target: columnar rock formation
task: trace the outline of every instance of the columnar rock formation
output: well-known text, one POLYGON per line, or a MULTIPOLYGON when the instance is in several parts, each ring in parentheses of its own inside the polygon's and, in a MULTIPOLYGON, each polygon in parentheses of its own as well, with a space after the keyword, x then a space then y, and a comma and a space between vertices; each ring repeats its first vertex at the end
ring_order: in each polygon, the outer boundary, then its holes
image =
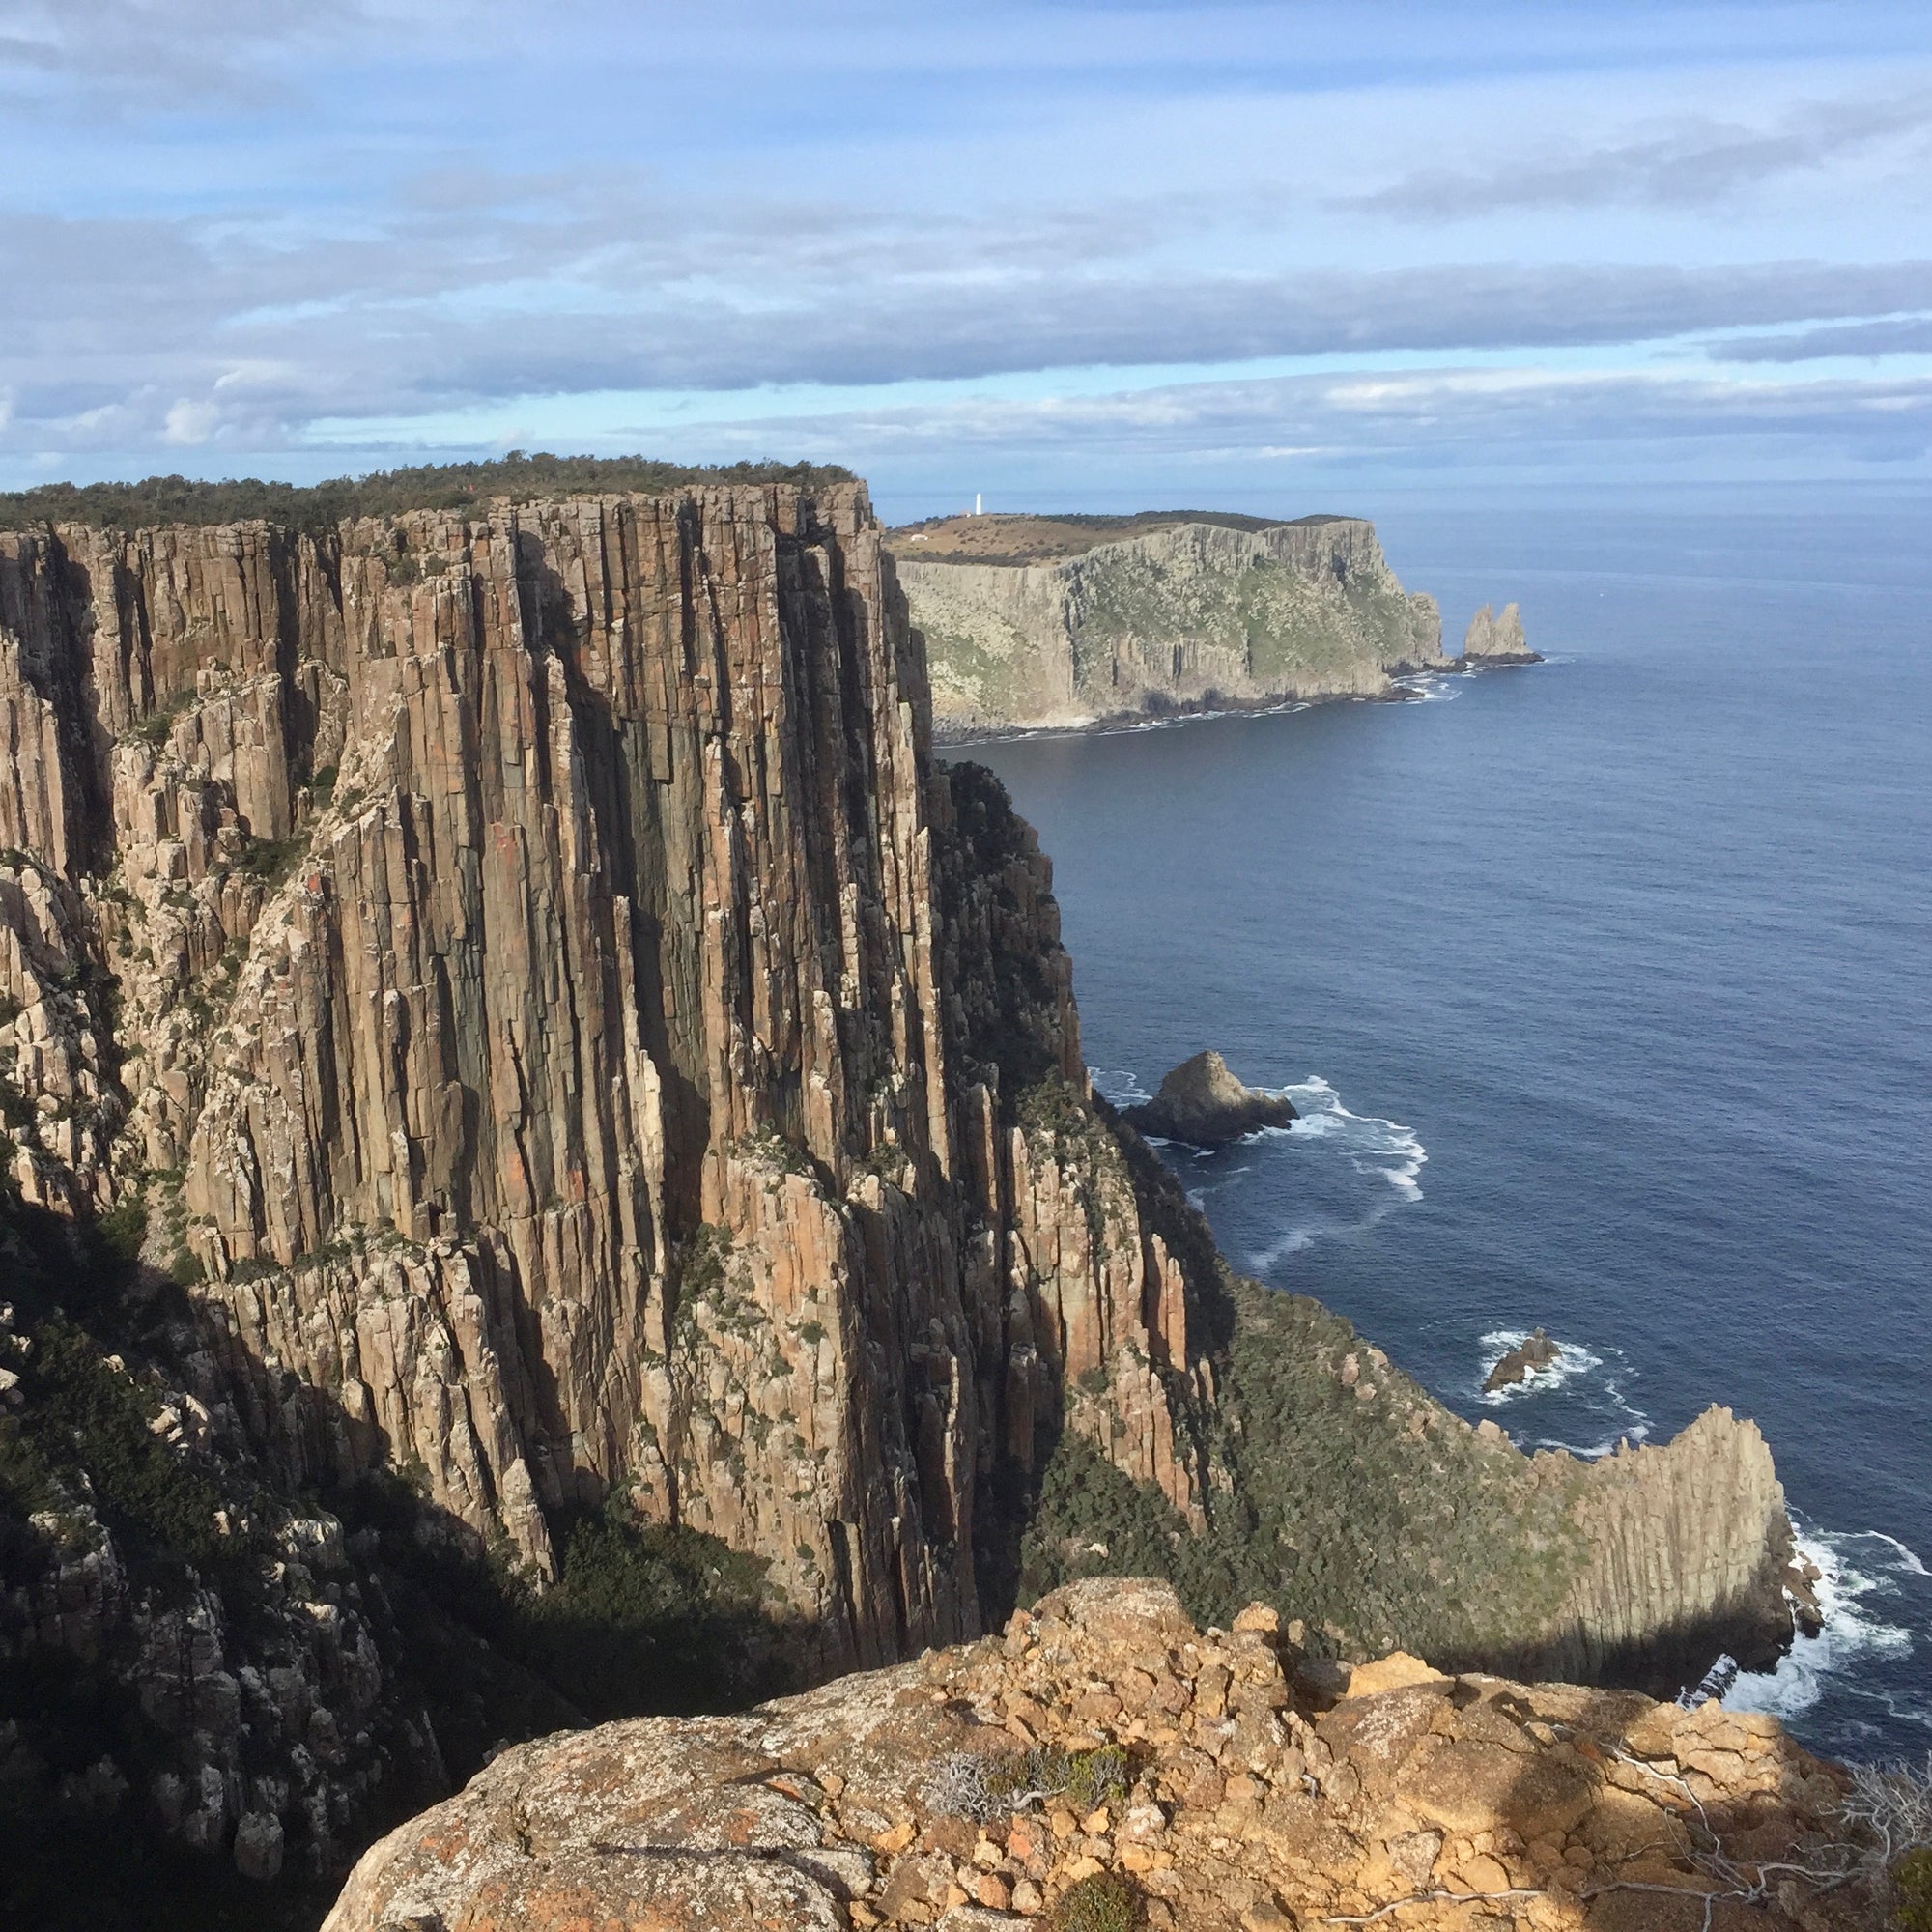
POLYGON ((809 1928, 940 1926, 942 1932, 993 1932, 1029 1923, 1145 1925, 1161 1932, 1268 1932, 1389 1920, 1446 1932, 1757 1926, 1779 1932, 1846 1932, 1874 1922, 1878 1871, 1841 1814, 1842 1776, 1795 1747, 1772 1719, 1480 1676, 1450 1679, 1401 1654, 1332 1679, 1305 1672, 1268 1607, 1255 1605, 1229 1631, 1195 1629, 1164 1586, 1128 1581, 1079 1584, 1046 1599, 996 1638, 724 1719, 648 1719, 548 1739, 503 1755, 461 1795, 393 1833, 364 1856, 324 1932, 431 1924, 458 1932, 506 1926, 745 1924, 809 1928))
POLYGON ((977 1627, 974 1535, 982 1492, 1057 1430, 1064 1384, 1099 1376, 1095 1445, 1188 1506, 1195 1485, 1173 1442, 1157 1308, 1179 1293, 1125 1187, 1094 1217, 1079 1141, 1017 1120, 1018 1086, 1064 1082, 1076 1125, 1087 1089, 1044 862, 993 787, 930 766, 923 670, 864 494, 849 487, 813 503, 791 489, 564 502, 473 524, 427 513, 312 538, 259 525, 114 536, 77 528, 9 539, 0 577, 11 748, 0 916, 23 1125, 13 1163, 29 1199, 100 1206, 153 1175, 159 1220, 174 1207, 202 1337, 200 1391, 297 1482, 339 1480, 385 1457, 461 1522, 551 1569, 544 1510, 632 1484, 639 1505, 769 1557, 785 1596, 824 1631, 827 1660, 879 1659, 977 1627))
MULTIPOLYGON (((1439 612, 1432 597, 1406 594, 1386 562, 1371 524, 1351 518, 1317 517, 1285 524, 1178 520, 1110 541, 1099 527, 1090 549, 1039 562, 947 560, 905 540, 895 546, 914 622, 928 639, 935 717, 944 731, 1079 724, 1166 710, 1265 705, 1300 698, 1386 696, 1394 673, 1450 667, 1441 650, 1439 612)), ((1021 543, 1037 519, 975 519, 976 525, 1012 526, 1021 543)))

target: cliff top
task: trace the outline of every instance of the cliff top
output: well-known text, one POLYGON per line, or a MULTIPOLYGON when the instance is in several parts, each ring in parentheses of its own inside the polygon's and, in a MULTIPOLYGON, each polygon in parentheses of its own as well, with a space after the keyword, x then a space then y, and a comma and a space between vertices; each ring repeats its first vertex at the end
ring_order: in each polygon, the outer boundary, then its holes
POLYGON ((659 493, 692 485, 751 485, 786 482, 811 487, 855 480, 851 471, 836 466, 743 462, 728 466, 685 466, 636 456, 604 458, 514 452, 494 461, 419 466, 331 479, 308 487, 254 478, 207 481, 175 475, 150 477, 136 482, 53 483, 23 492, 0 493, 0 529, 19 529, 51 522, 128 530, 174 525, 218 525, 260 519, 310 530, 332 528, 346 519, 385 516, 412 510, 462 510, 496 503, 620 492, 659 493))
POLYGON ((1118 515, 964 515, 933 519, 890 529, 887 539, 895 554, 908 560, 1016 565, 1059 561, 1112 543, 1184 525, 1203 524, 1252 532, 1288 525, 1310 526, 1353 520, 1319 514, 1296 519, 1263 518, 1226 512, 1175 510, 1118 515))
POLYGON ((552 1737, 503 1752, 463 1793, 403 1827, 364 1856, 324 1932, 372 1932, 390 1925, 746 1923, 811 1929, 935 1926, 942 1932, 1142 1926, 1150 1932, 1271 1932, 1396 1920, 1407 1932, 1641 1932, 1751 1924, 1772 1932, 1847 1932, 1870 1907, 1838 1776, 1793 1745, 1772 1718, 1652 1703, 1641 1695, 1445 1676, 1400 1653, 1350 1673, 1309 1667, 1264 1605, 1243 1610, 1232 1632, 1195 1629, 1165 1584, 1113 1579, 1058 1590, 993 1637, 723 1719, 643 1719, 552 1737))

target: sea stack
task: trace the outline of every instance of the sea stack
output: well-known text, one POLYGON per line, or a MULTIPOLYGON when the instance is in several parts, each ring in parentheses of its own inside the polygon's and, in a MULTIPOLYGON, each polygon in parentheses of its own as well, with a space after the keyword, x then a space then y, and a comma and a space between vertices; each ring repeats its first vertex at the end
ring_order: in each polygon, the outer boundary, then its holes
POLYGON ((1465 635, 1462 663, 1463 668, 1527 665, 1543 662, 1541 655, 1527 648, 1518 604, 1510 601, 1498 614, 1488 603, 1474 614, 1465 635))
POLYGON ((1287 1099, 1263 1090, 1247 1088, 1235 1076, 1220 1054, 1210 1048, 1169 1071, 1153 1100, 1123 1110, 1123 1118, 1142 1132, 1201 1147, 1219 1147, 1266 1126, 1286 1127, 1297 1115, 1287 1099))

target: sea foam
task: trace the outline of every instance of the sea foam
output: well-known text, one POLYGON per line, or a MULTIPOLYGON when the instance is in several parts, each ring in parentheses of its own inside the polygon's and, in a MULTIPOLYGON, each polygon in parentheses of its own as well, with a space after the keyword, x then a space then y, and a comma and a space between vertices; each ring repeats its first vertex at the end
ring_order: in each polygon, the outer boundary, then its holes
MULTIPOLYGON (((1877 1706, 1892 1720, 1909 1722, 1932 1732, 1932 1704, 1907 1702, 1865 1679, 1867 1664, 1909 1657, 1915 1648, 1911 1630, 1880 1614, 1880 1606, 1899 1598, 1901 1577, 1925 1577, 1926 1566, 1909 1547, 1879 1531, 1834 1532, 1801 1523, 1797 1548, 1821 1573, 1815 1587, 1822 1624, 1817 1636, 1800 1635, 1772 1671, 1742 1676, 1725 1701, 1732 1708, 1769 1713, 1787 1720, 1812 1710, 1831 1690, 1877 1706)), ((1840 1747, 1855 1746, 1861 1732, 1876 1735, 1880 1727, 1850 1719, 1840 1747)))

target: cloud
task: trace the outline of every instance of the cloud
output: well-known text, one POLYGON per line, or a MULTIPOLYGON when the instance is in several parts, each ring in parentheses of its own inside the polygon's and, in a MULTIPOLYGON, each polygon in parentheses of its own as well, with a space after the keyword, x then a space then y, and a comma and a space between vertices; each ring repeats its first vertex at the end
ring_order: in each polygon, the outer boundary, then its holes
POLYGON ((849 463, 889 489, 907 478, 1045 474, 1069 464, 1075 473, 1172 490, 1190 478, 1243 476, 1278 489, 1285 460, 1306 486, 1324 474, 1538 473, 1554 464, 1587 476, 1651 466, 1681 475, 1694 463, 1749 474, 1782 465, 1892 466, 1923 460, 1932 448, 1932 381, 1745 383, 1691 377, 1522 370, 1399 371, 1377 379, 1317 377, 1183 384, 1153 392, 1024 402, 973 399, 953 404, 830 413, 820 418, 691 425, 692 443, 727 458, 792 448, 849 463))
POLYGON ((1794 363, 1807 360, 1901 355, 1932 355, 1932 316, 1883 319, 1806 329, 1795 332, 1738 338, 1710 347, 1712 357, 1731 361, 1794 363))
POLYGON ((1637 342, 1703 330, 1856 325, 1932 306, 1932 260, 1852 264, 1794 261, 1723 266, 1441 263, 1376 270, 1175 268, 1160 250, 1196 218, 1186 196, 1150 206, 1134 223, 1107 204, 1005 209, 939 223, 889 206, 665 198, 637 178, 535 177, 424 177, 360 231, 289 238, 275 222, 0 214, 0 322, 16 446, 49 435, 137 435, 157 445, 178 439, 298 440, 317 417, 393 417, 522 398, 635 390, 727 390, 778 384, 874 385, 1107 365, 1196 365, 1337 354, 1534 350, 1637 342))
POLYGON ((451 0, 0 0, 0 99, 79 95, 143 110, 260 105, 264 89, 282 92, 282 83, 267 81, 264 71, 293 56, 320 61, 349 48, 364 54, 380 43, 420 40, 440 24, 476 26, 500 10, 499 0, 478 0, 461 9, 451 0))
POLYGON ((1786 110, 1762 128, 1702 117, 1681 119, 1637 138, 1573 151, 1528 153, 1465 169, 1434 166, 1418 169, 1373 192, 1331 198, 1336 209, 1415 222, 1464 219, 1516 211, 1620 206, 1665 209, 1711 209, 1785 176, 1816 171, 1887 143, 1898 143, 1909 156, 1923 158, 1932 130, 1932 89, 1888 97, 1802 103, 1786 110))

